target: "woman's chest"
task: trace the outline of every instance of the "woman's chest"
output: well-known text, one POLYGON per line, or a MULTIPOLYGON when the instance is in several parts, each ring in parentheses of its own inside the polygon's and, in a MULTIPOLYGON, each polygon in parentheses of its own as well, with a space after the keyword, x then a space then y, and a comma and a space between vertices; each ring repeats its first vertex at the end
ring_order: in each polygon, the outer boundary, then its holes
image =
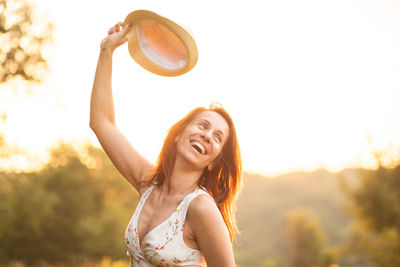
POLYGON ((137 227, 139 236, 141 240, 151 231, 158 226, 172 217, 176 217, 176 212, 181 202, 180 200, 165 200, 167 199, 162 200, 152 199, 149 198, 144 205, 142 209, 138 215, 137 222, 137 227))
POLYGON ((205 261, 199 250, 186 246, 187 242, 184 239, 185 230, 188 228, 185 221, 188 203, 190 203, 190 197, 185 197, 180 201, 169 202, 165 201, 161 202, 156 202, 146 198, 146 194, 139 204, 130 222, 126 231, 125 242, 129 252, 133 256, 134 262, 138 263, 138 266, 148 266, 140 263, 149 263, 153 266, 199 266, 205 261), (147 207, 144 206, 147 202, 147 207))

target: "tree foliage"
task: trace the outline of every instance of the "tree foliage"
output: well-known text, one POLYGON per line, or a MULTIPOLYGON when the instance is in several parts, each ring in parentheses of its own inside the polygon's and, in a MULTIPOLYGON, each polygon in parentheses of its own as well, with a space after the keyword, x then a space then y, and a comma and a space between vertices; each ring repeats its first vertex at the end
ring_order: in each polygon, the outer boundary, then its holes
POLYGON ((47 70, 47 62, 43 55, 43 47, 47 44, 52 41, 52 24, 48 22, 43 22, 43 20, 34 20, 34 7, 25 0, 0 0, 0 62, 1 66, 0 71, 0 84, 19 75, 23 80, 41 82, 43 71, 47 70))
POLYGON ((286 222, 287 240, 290 262, 290 266, 295 267, 330 267, 334 262, 336 257, 332 251, 328 251, 326 247, 326 236, 322 228, 318 219, 311 217, 306 211, 296 211, 288 213, 286 222))
POLYGON ((0 173, 0 262, 6 263, 12 260, 18 260, 30 265, 42 262, 53 263, 61 262, 75 264, 89 260, 99 260, 105 256, 113 258, 125 258, 124 251, 123 234, 133 209, 137 203, 137 196, 129 185, 115 170, 102 151, 88 146, 86 159, 80 155, 70 146, 62 145, 53 151, 49 164, 41 171, 34 173, 0 173), (94 161, 90 169, 82 162, 94 161))
POLYGON ((368 259, 379 267, 383 267, 400 266, 400 166, 390 169, 380 166, 378 170, 374 171, 366 171, 360 172, 360 176, 359 183, 352 187, 348 186, 344 189, 352 202, 351 211, 356 220, 350 240, 346 248, 351 254, 359 255, 368 259))

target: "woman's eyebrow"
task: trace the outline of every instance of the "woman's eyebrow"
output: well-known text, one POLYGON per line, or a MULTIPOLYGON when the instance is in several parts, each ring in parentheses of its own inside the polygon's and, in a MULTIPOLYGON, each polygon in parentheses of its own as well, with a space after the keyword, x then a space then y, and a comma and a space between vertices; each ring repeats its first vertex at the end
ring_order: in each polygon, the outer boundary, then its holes
POLYGON ((224 138, 224 133, 220 130, 215 130, 222 136, 220 137, 224 138))
POLYGON ((211 122, 206 119, 200 119, 200 122, 207 123, 205 124, 212 125, 211 122))
MULTIPOLYGON (((208 125, 212 125, 212 124, 209 120, 205 119, 201 119, 199 120, 208 124, 208 125)), ((223 138, 224 136, 224 134, 221 130, 217 129, 216 132, 218 132, 223 138)))

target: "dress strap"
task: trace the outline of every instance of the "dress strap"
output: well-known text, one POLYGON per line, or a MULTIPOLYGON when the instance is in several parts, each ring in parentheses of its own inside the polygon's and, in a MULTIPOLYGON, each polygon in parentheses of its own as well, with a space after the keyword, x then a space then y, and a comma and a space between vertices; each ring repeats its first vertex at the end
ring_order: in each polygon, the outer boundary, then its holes
POLYGON ((138 208, 141 210, 142 207, 146 201, 153 189, 154 189, 155 185, 152 185, 150 186, 144 191, 139 200, 138 208))

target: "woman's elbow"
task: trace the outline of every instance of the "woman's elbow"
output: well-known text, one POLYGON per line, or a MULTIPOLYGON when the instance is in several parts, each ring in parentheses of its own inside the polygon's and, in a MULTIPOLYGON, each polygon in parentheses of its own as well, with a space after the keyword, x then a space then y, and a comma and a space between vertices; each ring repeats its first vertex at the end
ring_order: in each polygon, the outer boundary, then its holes
POLYGON ((89 122, 89 126, 93 132, 97 134, 100 131, 104 131, 104 129, 109 129, 110 126, 115 126, 115 122, 107 119, 101 118, 93 119, 92 117, 89 122))
POLYGON ((99 126, 99 122, 95 120, 91 119, 90 118, 89 125, 90 129, 94 132, 96 132, 96 130, 97 130, 99 126))

